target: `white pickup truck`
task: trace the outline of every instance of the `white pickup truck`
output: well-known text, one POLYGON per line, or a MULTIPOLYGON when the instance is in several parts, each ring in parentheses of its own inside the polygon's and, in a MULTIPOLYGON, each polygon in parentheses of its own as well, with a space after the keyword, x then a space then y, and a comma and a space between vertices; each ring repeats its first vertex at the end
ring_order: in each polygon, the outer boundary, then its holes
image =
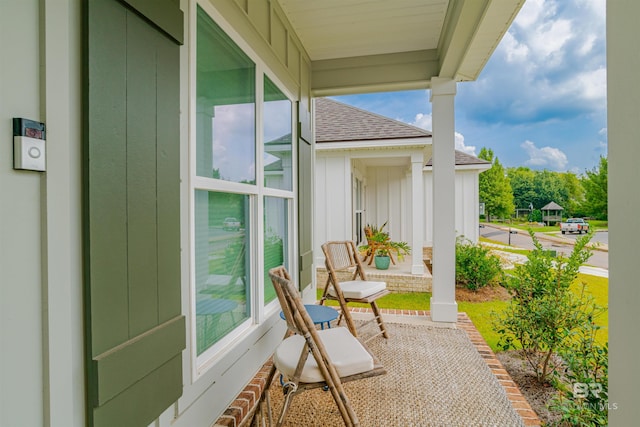
POLYGON ((589 232, 589 224, 581 218, 568 218, 566 222, 561 222, 560 227, 562 234, 576 232, 580 234, 589 232))

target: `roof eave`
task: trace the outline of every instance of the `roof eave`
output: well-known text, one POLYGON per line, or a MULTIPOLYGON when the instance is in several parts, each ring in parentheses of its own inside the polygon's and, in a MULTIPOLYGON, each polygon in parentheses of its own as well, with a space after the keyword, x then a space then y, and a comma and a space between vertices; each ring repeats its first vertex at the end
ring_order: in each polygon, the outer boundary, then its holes
POLYGON ((431 144, 431 136, 424 136, 426 137, 412 138, 391 139, 369 140, 348 141, 328 142, 319 142, 315 144, 315 149, 318 151, 341 150, 367 149, 376 148, 423 148, 426 146, 431 144))

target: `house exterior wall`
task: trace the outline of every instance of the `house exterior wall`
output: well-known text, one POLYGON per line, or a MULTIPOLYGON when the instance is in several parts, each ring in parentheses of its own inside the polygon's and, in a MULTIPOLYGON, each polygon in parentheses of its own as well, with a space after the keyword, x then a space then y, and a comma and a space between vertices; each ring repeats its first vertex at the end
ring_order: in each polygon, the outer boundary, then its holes
MULTIPOLYGON (((331 240, 353 239, 352 179, 353 175, 363 177, 365 184, 365 211, 363 223, 381 225, 388 221, 386 229, 394 240, 412 242, 411 181, 411 170, 404 166, 366 166, 364 154, 347 151, 326 151, 318 150, 316 158, 316 191, 315 252, 316 266, 322 266, 325 260, 319 245, 326 241, 331 240)), ((478 186, 479 169, 462 169, 455 172, 455 198, 456 208, 455 219, 456 233, 464 236, 473 242, 477 242, 479 237, 478 186)), ((424 238, 425 246, 433 246, 433 210, 438 201, 433 201, 432 172, 426 168, 423 172, 425 199, 425 217, 424 238)), ((367 151, 373 158, 384 152, 367 151)))
MULTIPOLYGON (((478 184, 479 170, 457 170, 455 174, 455 225, 456 235, 462 235, 473 242, 477 242, 479 234, 478 229, 479 223, 478 202, 479 198, 478 193, 478 184)), ((433 213, 434 205, 437 209, 437 201, 433 201, 433 175, 428 171, 424 174, 425 184, 426 223, 425 232, 425 246, 433 246, 433 213)))
POLYGON ((322 243, 332 240, 344 240, 346 236, 352 236, 351 187, 351 167, 349 158, 339 155, 316 156, 315 173, 315 183, 316 187, 315 200, 315 213, 316 217, 314 231, 316 266, 324 266, 324 256, 320 247, 322 243))
MULTIPOLYGON (((52 3, 35 0, 23 0, 0 3, 0 54, 3 58, 0 70, 0 133, 4 139, 0 147, 0 352, 0 426, 86 425, 84 353, 82 253, 82 154, 81 0, 70 0, 52 3), (47 172, 13 170, 12 117, 19 117, 45 122, 47 127, 47 172)), ((154 422, 154 426, 211 426, 268 358, 282 338, 284 331, 277 312, 273 312, 263 323, 225 353, 210 361, 204 373, 196 373, 190 351, 194 343, 191 331, 187 331, 187 349, 183 354, 183 396, 154 422)), ((264 68, 303 104, 303 120, 310 125, 310 62, 276 2, 257 0, 248 14, 246 1, 213 1, 202 4, 215 6, 214 18, 222 21, 244 45, 258 54, 264 68)), ((191 322, 191 300, 189 244, 190 211, 188 207, 189 177, 190 68, 193 62, 195 0, 182 0, 180 4, 185 16, 185 44, 181 49, 181 177, 182 311, 191 322)))
POLYGON ((457 235, 462 235, 473 242, 477 242, 479 235, 479 205, 478 182, 479 175, 477 171, 456 171, 456 218, 455 222, 457 235))
POLYGON ((392 240, 410 242, 410 229, 403 228, 403 221, 410 217, 411 211, 411 205, 407 198, 403 198, 403 188, 410 187, 410 176, 407 184, 406 167, 370 167, 367 171, 367 179, 368 185, 366 191, 367 198, 364 224, 370 224, 380 226, 386 222, 385 230, 389 233, 392 240))
POLYGON ((54 8, 35 0, 17 2, 3 2, 0 6, 0 54, 3 58, 0 68, 0 134, 4 136, 0 149, 0 321, 0 425, 15 426, 56 425, 84 426, 84 401, 80 230, 80 1, 58 2, 54 8), (47 173, 13 170, 12 120, 15 116, 45 122, 47 126, 46 154, 47 173))

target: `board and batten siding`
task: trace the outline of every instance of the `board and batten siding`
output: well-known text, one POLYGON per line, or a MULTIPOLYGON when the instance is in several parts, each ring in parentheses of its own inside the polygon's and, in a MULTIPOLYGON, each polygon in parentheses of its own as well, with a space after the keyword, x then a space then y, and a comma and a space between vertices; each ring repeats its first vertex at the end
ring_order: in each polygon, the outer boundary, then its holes
POLYGON ((409 178, 409 189, 411 177, 407 178, 405 167, 368 167, 367 172, 367 198, 365 218, 364 223, 380 226, 387 222, 385 229, 389 234, 392 240, 411 241, 410 236, 403 228, 403 222, 407 217, 406 212, 411 215, 411 198, 403 198, 403 190, 409 178))
MULTIPOLYGON (((386 229, 394 240, 412 242, 411 175, 407 167, 401 166, 366 166, 366 163, 345 151, 329 152, 320 151, 317 156, 316 165, 316 200, 317 204, 315 226, 316 265, 321 266, 325 262, 319 247, 324 241, 350 239, 353 235, 353 190, 352 179, 355 174, 365 181, 365 212, 363 218, 363 224, 381 225, 387 221, 386 229)), ((456 205, 455 220, 456 233, 476 242, 478 238, 478 170, 456 170, 455 177, 455 201, 456 205)), ((429 170, 423 172, 425 213, 424 242, 425 246, 433 246, 433 210, 437 205, 437 201, 433 201, 432 174, 429 170)))
POLYGON ((327 241, 336 240, 344 240, 346 236, 351 236, 352 232, 351 215, 351 205, 350 190, 344 187, 350 186, 351 178, 350 160, 342 156, 318 156, 315 165, 316 198, 315 241, 316 264, 324 267, 324 257, 319 246, 327 241))

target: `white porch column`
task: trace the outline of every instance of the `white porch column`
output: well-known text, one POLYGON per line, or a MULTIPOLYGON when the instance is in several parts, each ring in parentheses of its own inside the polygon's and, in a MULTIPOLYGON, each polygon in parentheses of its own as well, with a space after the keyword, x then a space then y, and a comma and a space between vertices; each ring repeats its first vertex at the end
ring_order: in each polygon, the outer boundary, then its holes
POLYGON ((423 177, 424 155, 421 153, 411 155, 411 176, 412 184, 411 188, 412 196, 412 262, 411 273, 415 275, 423 275, 425 271, 425 267, 423 259, 424 233, 424 226, 425 218, 424 213, 425 209, 424 196, 424 181, 423 177))
POLYGON ((432 158, 433 168, 433 276, 431 306, 431 314, 432 320, 440 322, 457 322, 457 304, 455 300, 455 241, 456 237, 455 226, 455 140, 454 111, 454 99, 456 92, 456 82, 450 79, 440 78, 431 78, 431 87, 432 117, 433 129, 433 154, 432 158))

